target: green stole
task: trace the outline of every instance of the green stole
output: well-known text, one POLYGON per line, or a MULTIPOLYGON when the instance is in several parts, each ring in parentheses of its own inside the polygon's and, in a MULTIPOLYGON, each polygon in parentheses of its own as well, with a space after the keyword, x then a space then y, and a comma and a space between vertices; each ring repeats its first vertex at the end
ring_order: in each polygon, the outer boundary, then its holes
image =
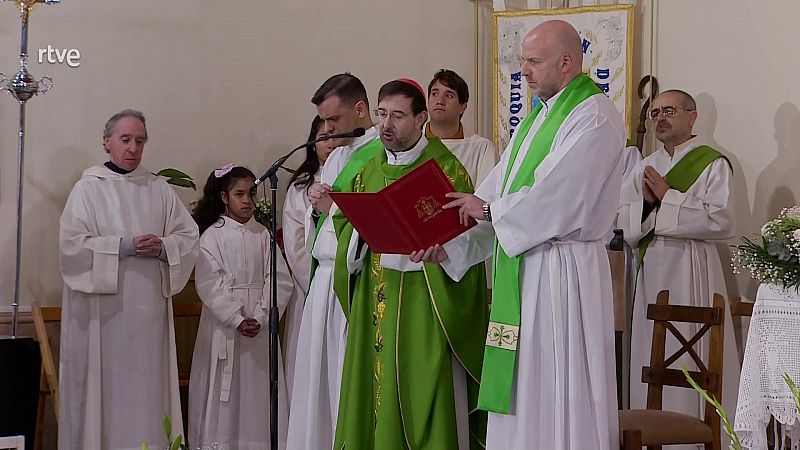
MULTIPOLYGON (((692 186, 706 168, 714 161, 719 158, 725 158, 730 166, 730 161, 718 151, 707 145, 702 145, 691 150, 678 161, 669 171, 665 176, 666 180, 670 187, 684 193, 692 186)), ((638 266, 640 270, 648 247, 655 237, 654 229, 648 232, 639 242, 638 248, 639 258, 638 266)))
MULTIPOLYGON (((423 271, 404 272, 381 268, 380 255, 367 251, 363 271, 347 280, 346 252, 354 229, 339 211, 333 218, 341 252, 337 252, 334 281, 336 290, 349 322, 334 448, 351 450, 400 449, 438 450, 458 447, 452 374, 452 357, 456 356, 467 372, 469 410, 470 444, 473 449, 484 448, 486 413, 476 408, 488 312, 484 263, 471 267, 459 283, 452 281, 438 264, 423 264, 423 271)), ((356 192, 376 192, 430 159, 435 159, 459 192, 472 192, 472 184, 466 171, 456 157, 436 138, 432 138, 417 159, 409 165, 389 165, 384 151, 367 163, 350 188, 356 192)))
MULTIPOLYGON (((380 138, 375 138, 357 149, 346 164, 338 174, 331 189, 335 192, 350 192, 355 177, 363 168, 368 161, 380 153, 384 148, 380 138)), ((315 242, 324 222, 329 215, 326 213, 321 213, 317 221, 312 243, 311 247, 312 249, 315 242)), ((318 264, 318 262, 312 255, 309 284, 313 278, 318 264)))
MULTIPOLYGON (((516 361, 519 334, 521 297, 519 274, 522 256, 509 257, 495 237, 492 303, 489 327, 486 339, 482 379, 478 407, 485 410, 508 415, 516 361)), ((587 75, 582 73, 569 83, 550 110, 535 135, 515 177, 511 182, 508 194, 514 193, 525 187, 533 187, 535 170, 550 151, 556 134, 569 114, 582 102, 601 91, 587 75)), ((522 122, 516 134, 501 191, 501 196, 505 190, 521 146, 535 119, 543 107, 540 102, 522 122)))

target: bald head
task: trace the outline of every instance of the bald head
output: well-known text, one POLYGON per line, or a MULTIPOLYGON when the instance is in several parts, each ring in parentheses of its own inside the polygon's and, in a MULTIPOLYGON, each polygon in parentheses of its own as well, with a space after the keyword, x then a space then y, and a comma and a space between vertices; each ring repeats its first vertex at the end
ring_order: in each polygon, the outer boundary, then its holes
POLYGON ((581 39, 578 33, 573 26, 566 22, 561 20, 550 20, 542 23, 531 30, 526 36, 524 41, 529 41, 540 40, 555 53, 566 53, 577 63, 576 66, 579 74, 582 64, 583 52, 581 39))
POLYGON ((674 103, 679 104, 684 108, 690 110, 696 110, 696 103, 693 97, 688 93, 682 90, 674 89, 672 90, 668 90, 658 94, 656 98, 662 97, 669 97, 676 100, 674 103))
POLYGON ((529 85, 535 94, 545 100, 556 94, 581 73, 583 57, 582 41, 578 33, 569 23, 559 20, 553 20, 544 22, 531 30, 525 37, 522 44, 522 55, 525 61, 521 73, 526 76, 529 85))

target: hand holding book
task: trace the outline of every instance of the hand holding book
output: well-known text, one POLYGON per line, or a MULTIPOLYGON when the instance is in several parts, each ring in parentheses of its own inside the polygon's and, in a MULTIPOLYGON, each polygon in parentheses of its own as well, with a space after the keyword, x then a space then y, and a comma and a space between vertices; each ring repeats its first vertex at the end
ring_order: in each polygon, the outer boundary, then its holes
MULTIPOLYGON (((377 193, 329 193, 342 212, 350 221, 373 252, 391 254, 404 254, 408 255, 443 244, 475 225, 475 220, 461 216, 455 206, 444 208, 450 201, 453 196, 460 195, 435 161, 431 159, 377 193)), ((431 253, 441 254, 431 248, 431 253)))

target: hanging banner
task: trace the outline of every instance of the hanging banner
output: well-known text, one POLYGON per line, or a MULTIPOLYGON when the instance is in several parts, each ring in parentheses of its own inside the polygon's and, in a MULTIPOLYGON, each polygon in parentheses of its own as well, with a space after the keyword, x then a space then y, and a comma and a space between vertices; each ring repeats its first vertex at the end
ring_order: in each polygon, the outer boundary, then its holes
POLYGON ((521 54, 522 40, 529 31, 545 21, 557 19, 570 23, 578 32, 582 40, 584 56, 583 69, 612 100, 624 118, 629 132, 632 128, 633 71, 633 54, 634 34, 633 23, 634 5, 595 6, 559 9, 510 11, 498 11, 493 13, 494 38, 493 53, 494 66, 493 77, 493 138, 499 149, 505 149, 516 128, 539 101, 530 91, 525 78, 520 72, 523 61, 521 54))

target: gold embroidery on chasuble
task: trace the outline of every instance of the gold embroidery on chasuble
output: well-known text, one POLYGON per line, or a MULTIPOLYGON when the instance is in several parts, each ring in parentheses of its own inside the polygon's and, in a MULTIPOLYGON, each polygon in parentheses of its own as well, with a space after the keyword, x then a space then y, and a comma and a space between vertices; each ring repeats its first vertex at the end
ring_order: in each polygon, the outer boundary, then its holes
MULTIPOLYGON (((385 313, 386 305, 385 301, 386 297, 385 292, 386 284, 383 278, 383 271, 380 262, 380 254, 371 254, 370 265, 371 274, 377 281, 373 291, 373 295, 375 306, 373 313, 373 324, 375 327, 375 341, 374 346, 376 353, 380 353, 383 348, 383 337, 381 329, 385 313)), ((374 415, 376 423, 381 400, 381 388, 384 371, 383 363, 380 357, 376 355, 375 362, 374 376, 375 380, 375 396, 374 415)))

